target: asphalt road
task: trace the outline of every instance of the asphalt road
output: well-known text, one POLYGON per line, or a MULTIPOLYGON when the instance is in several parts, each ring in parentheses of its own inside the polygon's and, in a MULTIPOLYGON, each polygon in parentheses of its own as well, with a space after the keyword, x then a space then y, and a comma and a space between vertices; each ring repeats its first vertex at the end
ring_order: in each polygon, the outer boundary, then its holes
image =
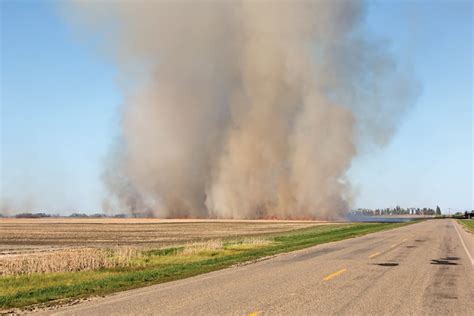
POLYGON ((474 236, 464 231, 453 219, 426 221, 393 230, 371 234, 363 237, 322 245, 252 264, 227 269, 183 280, 125 292, 48 312, 60 315, 211 315, 273 315, 277 314, 316 315, 341 314, 350 315, 378 315, 382 314, 405 315, 474 315, 474 236))

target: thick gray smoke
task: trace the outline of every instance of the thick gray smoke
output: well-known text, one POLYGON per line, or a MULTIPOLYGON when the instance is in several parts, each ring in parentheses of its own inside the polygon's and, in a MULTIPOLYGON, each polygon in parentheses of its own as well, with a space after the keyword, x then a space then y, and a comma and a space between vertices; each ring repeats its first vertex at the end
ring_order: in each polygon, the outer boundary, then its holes
POLYGON ((350 208, 351 189, 345 175, 360 146, 365 143, 385 144, 393 132, 399 117, 412 102, 414 94, 411 83, 381 45, 373 41, 363 28, 364 7, 361 2, 337 1, 196 1, 122 2, 78 5, 84 10, 88 26, 107 35, 106 48, 117 62, 126 98, 123 109, 122 139, 113 149, 104 174, 105 183, 111 194, 106 206, 138 212, 146 211, 160 217, 275 218, 339 218, 350 208))

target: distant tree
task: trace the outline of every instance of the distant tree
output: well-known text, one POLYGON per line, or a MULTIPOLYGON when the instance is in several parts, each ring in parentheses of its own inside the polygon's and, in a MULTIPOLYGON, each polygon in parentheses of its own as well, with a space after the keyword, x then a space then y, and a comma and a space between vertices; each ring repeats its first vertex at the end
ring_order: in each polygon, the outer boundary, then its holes
POLYGON ((394 210, 393 213, 396 215, 400 215, 401 213, 401 207, 398 205, 397 205, 394 210))
POLYGON ((68 217, 81 218, 85 218, 89 216, 87 214, 79 213, 74 213, 72 214, 68 217))
POLYGON ((441 215, 441 210, 439 206, 437 206, 436 209, 436 215, 441 215))
POLYGON ((21 213, 16 215, 15 214, 15 218, 35 218, 52 217, 48 214, 44 213, 21 213))

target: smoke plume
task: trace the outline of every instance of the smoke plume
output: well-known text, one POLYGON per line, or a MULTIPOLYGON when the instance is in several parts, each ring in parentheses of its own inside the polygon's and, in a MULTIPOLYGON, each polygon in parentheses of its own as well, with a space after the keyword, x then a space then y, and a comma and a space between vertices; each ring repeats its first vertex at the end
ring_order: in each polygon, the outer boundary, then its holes
POLYGON ((122 136, 112 150, 103 177, 110 194, 106 206, 165 217, 266 218, 340 218, 350 208, 351 188, 345 176, 359 148, 369 143, 383 146, 389 140, 400 116, 414 100, 413 83, 388 53, 384 43, 375 41, 364 28, 364 4, 356 1, 180 1, 131 2, 78 4, 85 16, 86 25, 103 36, 106 50, 117 64, 125 98, 123 107, 122 136))

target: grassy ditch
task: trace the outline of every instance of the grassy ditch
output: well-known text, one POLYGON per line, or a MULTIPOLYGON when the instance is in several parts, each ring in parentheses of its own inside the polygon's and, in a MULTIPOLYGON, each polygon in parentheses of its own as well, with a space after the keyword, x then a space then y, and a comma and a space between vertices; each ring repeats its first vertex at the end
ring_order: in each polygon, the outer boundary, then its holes
POLYGON ((471 220, 466 219, 462 220, 459 220, 459 222, 463 224, 471 233, 474 233, 474 220, 471 220))
POLYGON ((37 272, 12 275, 5 275, 0 277, 0 308, 20 307, 62 299, 84 297, 94 295, 102 295, 123 290, 180 279, 228 267, 239 263, 252 261, 264 257, 305 248, 320 244, 364 235, 366 234, 407 225, 409 223, 353 223, 349 224, 323 225, 301 229, 289 232, 251 238, 247 237, 209 241, 185 245, 179 247, 142 251, 133 256, 128 257, 126 264, 100 268, 95 270, 42 273, 37 272))

